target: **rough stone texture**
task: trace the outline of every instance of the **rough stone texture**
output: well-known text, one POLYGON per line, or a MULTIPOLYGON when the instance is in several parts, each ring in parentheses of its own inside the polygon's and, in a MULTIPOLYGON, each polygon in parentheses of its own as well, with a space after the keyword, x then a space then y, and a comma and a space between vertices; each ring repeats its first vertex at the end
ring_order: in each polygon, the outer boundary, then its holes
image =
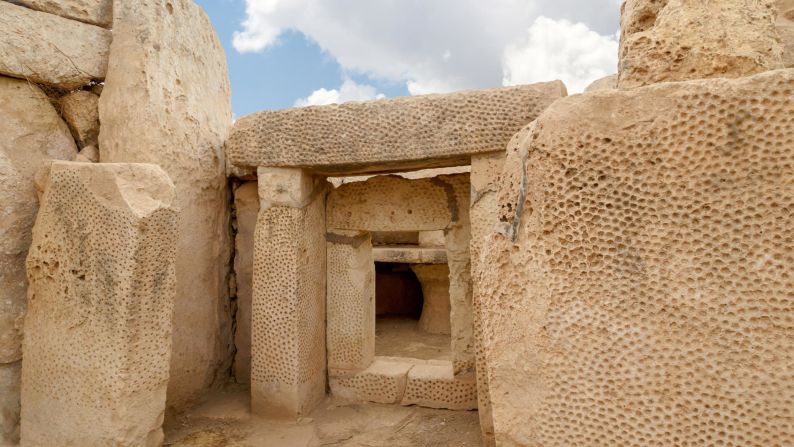
POLYGON ((309 413, 325 395, 326 359, 326 262, 325 185, 304 171, 294 170, 258 168, 258 178, 260 209, 255 232, 252 317, 252 362, 251 377, 252 411, 257 414, 280 417, 294 417, 309 413))
POLYGON ((22 410, 21 435, 24 446, 78 445, 83 446, 158 446, 163 440, 162 426, 169 370, 174 295, 177 212, 171 208, 175 193, 174 186, 163 170, 155 165, 54 162, 33 232, 33 239, 27 262, 29 285, 22 367, 22 410))
POLYGON ((373 248, 373 256, 375 262, 401 263, 414 264, 447 264, 447 258, 446 250, 442 247, 436 248, 401 246, 403 247, 377 247, 373 248))
POLYGON ((174 337, 171 377, 168 394, 169 407, 179 410, 202 395, 214 383, 225 381, 232 361, 233 342, 227 278, 230 269, 231 247, 229 224, 229 201, 222 146, 231 125, 231 110, 226 61, 222 48, 210 23, 203 11, 190 0, 153 0, 132 2, 117 0, 114 4, 113 38, 107 80, 100 99, 100 146, 102 162, 145 162, 158 164, 170 175, 177 189, 177 204, 181 215, 177 257, 177 296, 175 304, 174 337))
POLYGON ((401 401, 401 405, 417 405, 430 408, 437 408, 455 410, 472 410, 477 409, 477 397, 476 380, 473 373, 454 375, 452 366, 449 362, 445 364, 417 364, 408 372, 405 392, 401 401))
MULTIPOLYGON (((471 197, 470 216, 471 230, 470 253, 472 278, 480 278, 482 270, 486 267, 481 260, 488 236, 496 229, 499 223, 498 214, 498 186, 497 181, 505 163, 505 151, 472 157, 471 174, 471 197)), ((495 442, 488 386, 487 361, 482 342, 483 337, 482 318, 482 289, 477 281, 472 281, 472 305, 475 353, 476 360, 475 365, 477 384, 478 409, 481 431, 483 435, 483 444, 487 447, 495 446, 495 442)), ((529 131, 523 129, 513 138, 508 146, 508 150, 520 142, 529 131)))
POLYGON ((259 200, 257 182, 246 182, 236 189, 234 193, 237 227, 237 232, 235 240, 235 249, 234 266, 236 282, 237 301, 235 341, 236 352, 234 362, 234 375, 237 383, 249 383, 251 366, 251 326, 254 237, 255 228, 259 210, 259 200))
POLYGON ((775 13, 771 0, 723 0, 712 2, 681 0, 627 0, 622 6, 618 85, 622 88, 631 88, 658 82, 720 77, 736 78, 783 67, 781 56, 782 50, 776 31, 774 21, 775 13))
POLYGON ((794 207, 794 121, 794 70, 779 70, 737 80, 708 80, 661 84, 632 90, 577 95, 558 102, 539 118, 524 143, 510 152, 501 181, 500 219, 505 227, 488 241, 481 280, 484 290, 485 343, 495 431, 499 445, 666 445, 784 446, 794 444, 794 392, 792 300, 794 256, 791 211, 794 207))
POLYGON ((444 264, 434 265, 412 265, 411 268, 422 286, 423 306, 418 326, 424 332, 440 334, 450 334, 450 294, 449 271, 448 265, 444 264))
POLYGON ((86 84, 90 81, 104 79, 107 68, 109 44, 112 38, 110 31, 94 26, 70 20, 54 15, 29 9, 3 0, 0 4, 0 28, 4 37, 0 41, 0 74, 26 79, 36 83, 52 85, 65 89, 73 89, 86 84))
POLYGON ((112 23, 112 0, 13 0, 13 2, 35 10, 57 15, 66 18, 107 28, 112 23))
POLYGON ((0 446, 11 446, 16 445, 19 439, 20 387, 21 362, 12 363, 0 363, 0 446))
POLYGON ((592 92, 596 91, 609 90, 617 88, 618 77, 617 73, 597 80, 592 83, 586 87, 585 92, 592 92))
POLYGON ((373 361, 375 350, 375 267, 370 235, 366 232, 329 229, 326 236, 327 244, 327 348, 328 368, 335 370, 359 371, 368 367, 373 361))
POLYGON ((99 96, 87 91, 73 91, 65 95, 60 100, 61 114, 68 125, 80 149, 90 145, 98 145, 99 124, 99 115, 98 108, 99 96))
POLYGON ((0 386, 0 444, 12 443, 19 417, 19 386, 10 372, 21 359, 21 345, 27 286, 25 268, 25 261, 31 239, 31 231, 38 208, 37 193, 34 180, 36 173, 53 159, 70 160, 76 156, 76 147, 67 127, 42 91, 37 87, 25 81, 0 77, 0 185, 0 202, 2 209, 0 216, 0 368, 5 371, 0 386))
POLYGON ((440 230, 434 231, 425 231, 419 232, 418 244, 422 246, 431 247, 443 247, 445 243, 445 239, 444 232, 440 230))
POLYGON ((783 47, 783 62, 784 66, 789 68, 794 67, 794 0, 777 0, 776 4, 777 10, 777 15, 776 28, 783 47))
POLYGON ((376 176, 366 181, 346 184, 334 190, 328 197, 328 228, 355 230, 382 231, 408 231, 441 230, 446 229, 452 221, 457 221, 463 210, 457 199, 459 190, 465 190, 468 196, 468 173, 449 176, 441 176, 429 179, 408 180, 397 176, 376 176))
POLYGON ((94 163, 99 162, 99 158, 100 158, 98 149, 95 145, 91 145, 85 147, 78 152, 78 157, 82 158, 84 162, 92 162, 94 163))
POLYGON ((405 391, 408 371, 413 367, 413 363, 380 358, 376 358, 366 370, 353 374, 336 373, 329 375, 329 382, 332 393, 336 396, 359 402, 372 402, 388 404, 400 403, 405 391))
POLYGON ((347 175, 358 172, 373 172, 421 167, 439 167, 466 164, 472 154, 502 150, 512 135, 524 125, 537 117, 549 104, 566 95, 565 87, 560 81, 531 85, 439 95, 416 96, 359 103, 301 108, 258 113, 241 118, 235 124, 226 148, 230 165, 242 169, 263 166, 305 167, 326 174, 341 173, 347 175))

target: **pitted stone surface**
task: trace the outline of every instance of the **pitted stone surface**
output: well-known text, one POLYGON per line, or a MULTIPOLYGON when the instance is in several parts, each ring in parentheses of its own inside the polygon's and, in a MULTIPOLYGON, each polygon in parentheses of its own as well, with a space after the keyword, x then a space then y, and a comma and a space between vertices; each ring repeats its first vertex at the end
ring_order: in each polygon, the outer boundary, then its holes
POLYGON ((112 21, 112 0, 13 0, 13 2, 35 10, 46 12, 79 21, 104 27, 109 27, 112 21))
POLYGON ((565 98, 542 115, 505 166, 500 219, 505 228, 487 241, 480 281, 487 292, 482 302, 491 400, 498 445, 761 446, 794 444, 794 393, 792 299, 794 256, 791 211, 794 207, 794 121, 794 70, 781 70, 736 80, 708 80, 661 84, 627 91, 601 92, 565 98))
POLYGON ((21 347, 27 285, 25 269, 25 261, 31 239, 31 232, 38 208, 38 199, 34 180, 36 173, 52 160, 72 160, 76 154, 76 147, 67 127, 41 89, 23 80, 0 77, 0 175, 0 273, 0 368, 6 368, 0 384, 0 446, 13 442, 9 438, 16 432, 19 418, 19 384, 9 372, 21 358, 21 347))
POLYGON ((251 315, 252 310, 254 233, 259 210, 259 198, 257 186, 257 182, 246 182, 235 190, 234 194, 237 228, 235 243, 235 252, 234 263, 236 283, 237 301, 235 344, 236 350, 234 364, 234 375, 238 383, 249 383, 251 366, 251 315))
POLYGON ((375 268, 372 245, 369 233, 357 231, 349 231, 330 229, 326 235, 327 245, 327 356, 329 369, 357 371, 367 368, 373 361, 375 350, 375 268))
POLYGON ((232 246, 229 229, 229 202, 224 157, 222 147, 231 125, 230 87, 223 50, 207 16, 192 0, 156 0, 138 1, 116 0, 114 4, 113 38, 107 79, 100 98, 100 149, 102 162, 142 162, 158 164, 169 174, 177 189, 177 204, 180 209, 180 226, 177 256, 177 299, 175 303, 174 336, 171 378, 168 394, 169 406, 179 411, 203 396, 206 390, 215 383, 225 381, 233 358, 233 338, 228 296, 228 278, 232 246))
POLYGON ((71 89, 86 85, 89 81, 104 79, 107 68, 109 47, 112 36, 108 30, 43 12, 35 11, 3 0, 0 4, 0 27, 3 37, 0 41, 0 74, 26 79, 36 83, 52 85, 65 89, 71 89))
POLYGON ((328 174, 336 173, 374 172, 401 167, 439 167, 466 164, 472 154, 502 150, 512 135, 528 122, 536 118, 549 104, 566 95, 564 84, 557 81, 532 85, 438 95, 418 96, 374 101, 256 113, 239 119, 235 124, 226 147, 229 165, 239 168, 254 168, 258 166, 302 167, 328 174))
POLYGON ((415 365, 408 373, 405 392, 401 402, 402 405, 417 405, 425 407, 455 410, 472 410, 477 409, 477 396, 476 381, 473 373, 454 376, 451 363, 444 364, 434 364, 428 363, 415 365))
POLYGON ((365 370, 354 374, 332 373, 329 377, 331 392, 336 396, 359 402, 372 402, 388 404, 400 403, 405 391, 408 371, 415 365, 410 362, 376 358, 372 364, 365 370))
POLYGON ((328 228, 377 231, 417 231, 446 229, 466 211, 466 207, 460 200, 468 200, 469 189, 467 173, 426 179, 409 180, 395 176, 376 176, 365 181, 345 184, 333 191, 328 197, 328 228))
POLYGON ((373 256, 375 262, 399 263, 416 264, 447 264, 447 259, 446 250, 442 247, 391 246, 383 246, 373 248, 373 256))
POLYGON ((265 193, 273 190, 272 186, 263 184, 266 178, 259 176, 260 201, 263 205, 260 209, 255 232, 252 320, 252 364, 251 377, 252 411, 262 415, 289 417, 307 414, 324 397, 326 370, 326 264, 325 185, 317 185, 318 191, 308 195, 314 198, 303 207, 263 206, 271 200, 265 193))
POLYGON ((782 50, 774 23, 775 10, 771 0, 721 0, 717 2, 678 0, 627 0, 622 6, 618 85, 622 88, 631 88, 660 82, 722 77, 735 78, 783 67, 782 50))
POLYGON ((22 438, 24 445, 37 446, 73 445, 90 446, 126 445, 157 446, 163 441, 162 425, 169 372, 174 293, 177 213, 171 207, 175 195, 174 186, 163 170, 153 165, 54 162, 33 233, 33 239, 27 262, 29 285, 22 371, 22 438))

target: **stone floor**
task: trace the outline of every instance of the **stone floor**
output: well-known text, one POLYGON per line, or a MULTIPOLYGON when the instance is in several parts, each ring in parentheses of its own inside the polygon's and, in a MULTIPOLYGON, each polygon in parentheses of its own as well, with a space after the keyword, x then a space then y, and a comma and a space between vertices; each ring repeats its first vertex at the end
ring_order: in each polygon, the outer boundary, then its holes
POLYGON ((403 317, 386 316, 376 318, 376 343, 375 352, 376 356, 393 357, 405 357, 426 360, 452 360, 450 335, 434 334, 428 333, 419 329, 417 320, 403 317))
POLYGON ((330 397, 311 415, 296 422, 261 419, 250 414, 248 392, 245 387, 232 386, 207 398, 206 402, 189 413, 173 421, 165 427, 166 435, 165 446, 196 447, 310 447, 330 446, 351 447, 387 447, 444 446, 467 447, 481 446, 477 411, 450 411, 392 405, 368 404, 352 404, 330 397))

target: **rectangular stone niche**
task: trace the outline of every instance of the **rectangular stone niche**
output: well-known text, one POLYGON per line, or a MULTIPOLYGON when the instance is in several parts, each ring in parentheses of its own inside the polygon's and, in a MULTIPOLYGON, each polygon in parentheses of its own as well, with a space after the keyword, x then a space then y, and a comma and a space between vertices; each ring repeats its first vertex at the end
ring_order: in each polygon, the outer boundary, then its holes
POLYGON ((105 446, 116 445, 157 446, 163 442, 162 422, 164 413, 171 352, 172 320, 174 298, 177 211, 171 207, 175 194, 173 183, 158 166, 142 164, 102 164, 54 162, 35 226, 27 263, 29 285, 23 349, 21 433, 23 446, 105 446))

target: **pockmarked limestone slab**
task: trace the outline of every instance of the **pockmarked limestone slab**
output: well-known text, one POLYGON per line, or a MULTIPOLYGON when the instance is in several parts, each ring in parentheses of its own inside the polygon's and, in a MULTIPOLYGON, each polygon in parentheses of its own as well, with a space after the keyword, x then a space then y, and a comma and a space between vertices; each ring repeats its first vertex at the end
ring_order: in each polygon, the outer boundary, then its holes
POLYGON ((259 210, 259 199, 257 182, 246 182, 235 190, 234 194, 237 228, 235 243, 234 265, 236 282, 237 302, 235 339, 235 346, 234 375, 238 383, 249 383, 251 366, 251 314, 252 310, 254 233, 259 210))
POLYGON ((72 445, 91 446, 159 446, 163 440, 162 428, 169 371, 174 296, 177 217, 174 186, 164 171, 155 165, 54 162, 33 232, 33 239, 27 261, 29 287, 22 366, 22 411, 21 434, 23 445, 38 446, 72 445))
POLYGON ((259 168, 258 183, 261 204, 255 230, 254 264, 253 277, 251 394, 253 412, 260 415, 291 418, 307 414, 324 398, 326 386, 326 260, 325 183, 298 169, 292 170, 296 179, 289 179, 284 170, 278 170, 278 175, 273 175, 268 168, 259 168), (282 197, 309 198, 275 206, 273 196, 282 197), (268 181, 287 187, 291 184, 294 189, 285 191, 268 181), (305 184, 313 185, 309 191, 302 189, 305 184), (312 181, 302 181, 308 176, 312 181))
POLYGON ((369 367, 362 371, 348 374, 333 373, 329 375, 329 381, 331 392, 334 396, 358 402, 374 402, 386 404, 400 403, 405 391, 408 372, 414 365, 413 363, 380 358, 376 358, 369 367))
POLYGON ((26 79, 32 82, 50 85, 65 89, 72 89, 85 85, 90 81, 104 79, 107 69, 109 46, 112 38, 111 32, 105 29, 16 5, 11 2, 3 1, 0 5, 0 28, 4 37, 0 40, 0 74, 26 79))
POLYGON ((229 165, 242 169, 252 169, 258 166, 301 167, 325 174, 340 173, 344 174, 374 172, 421 167, 441 167, 468 164, 471 154, 503 150, 510 137, 523 126, 534 119, 549 105, 567 94, 564 85, 557 81, 522 86, 438 95, 416 96, 359 103, 301 108, 270 112, 260 112, 237 120, 226 146, 229 165))
POLYGON ((523 143, 512 149, 501 178, 499 218, 502 228, 486 241, 480 278, 490 393, 497 444, 502 445, 697 445, 794 445, 794 433, 786 421, 794 420, 794 387, 792 367, 794 327, 791 323, 794 253, 791 211, 794 207, 794 120, 794 70, 778 70, 736 80, 717 79, 661 84, 624 91, 599 92, 565 98, 548 109, 533 125, 523 143))
POLYGON ((771 0, 721 0, 717 2, 678 0, 628 0, 622 4, 618 86, 622 88, 631 88, 661 82, 708 78, 735 78, 775 69, 783 68, 782 51, 775 25, 775 13, 771 0))
POLYGON ((103 27, 109 27, 112 21, 112 10, 113 0, 13 0, 13 2, 27 7, 36 10, 87 23, 103 27))
POLYGON ((230 89, 224 52, 206 14, 192 0, 167 0, 136 1, 116 0, 114 4, 113 42, 111 48, 107 80, 99 103, 101 126, 99 139, 102 162, 141 162, 158 164, 169 174, 177 189, 177 204, 181 215, 177 257, 177 287, 171 379, 169 386, 169 407, 179 410, 200 398, 210 386, 225 381, 233 356, 233 338, 228 286, 232 245, 229 228, 230 207, 222 146, 231 125, 230 89))
POLYGON ((417 405, 430 408, 457 410, 477 410, 477 397, 476 380, 473 373, 454 375, 452 365, 447 362, 446 364, 417 364, 408 372, 405 391, 401 401, 401 405, 417 405))
POLYGON ((0 368, 5 368, 4 378, 0 382, 0 445, 11 444, 18 431, 19 411, 19 389, 18 376, 9 373, 20 362, 27 285, 25 269, 25 261, 31 241, 31 232, 38 208, 38 200, 34 179, 37 173, 52 160, 72 160, 77 152, 68 128, 58 115, 46 96, 38 87, 22 80, 0 77, 0 175, 0 274, 0 368))
POLYGON ((375 262, 399 263, 412 264, 447 264, 447 259, 446 250, 442 247, 395 246, 391 247, 387 246, 373 247, 373 256, 375 262))

